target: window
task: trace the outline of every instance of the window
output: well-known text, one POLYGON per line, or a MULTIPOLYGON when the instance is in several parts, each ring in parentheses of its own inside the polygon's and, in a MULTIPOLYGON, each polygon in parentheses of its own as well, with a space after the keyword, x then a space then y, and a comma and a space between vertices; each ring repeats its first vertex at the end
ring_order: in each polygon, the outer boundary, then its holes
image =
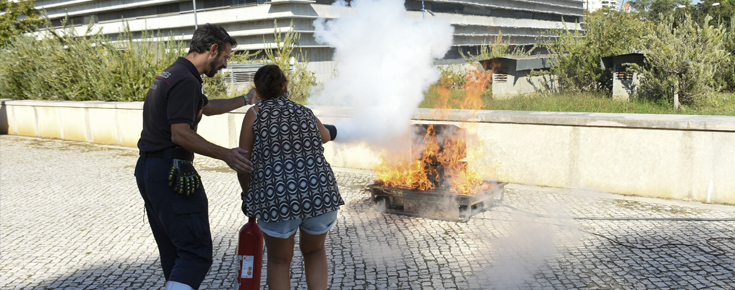
POLYGON ((514 11, 514 18, 521 19, 533 19, 534 17, 534 13, 522 11, 514 11))
POLYGON ((156 6, 156 12, 159 14, 171 13, 176 12, 177 14, 180 10, 179 3, 175 3, 171 4, 163 5, 156 6))
POLYGON ((255 72, 250 72, 232 71, 230 75, 229 74, 229 79, 230 83, 242 83, 253 82, 255 72))
POLYGON ((462 4, 446 3, 442 3, 436 2, 434 3, 433 3, 430 10, 434 12, 453 13, 461 13, 464 11, 464 7, 462 4))
POLYGON ((96 15, 92 15, 88 16, 84 16, 82 19, 82 25, 88 25, 90 22, 95 23, 97 22, 97 18, 96 15))

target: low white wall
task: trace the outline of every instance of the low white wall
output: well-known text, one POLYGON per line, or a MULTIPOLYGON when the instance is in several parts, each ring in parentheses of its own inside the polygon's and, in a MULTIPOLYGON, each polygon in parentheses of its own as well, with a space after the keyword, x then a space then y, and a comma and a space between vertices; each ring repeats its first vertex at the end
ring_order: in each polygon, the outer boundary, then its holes
MULTIPOLYGON (((634 195, 735 204, 735 117, 713 116, 571 113, 496 111, 465 112, 457 110, 446 111, 441 120, 436 120, 433 110, 419 109, 414 115, 414 123, 449 123, 465 128, 478 136, 467 143, 470 150, 480 151, 477 159, 468 160, 470 165, 479 168, 487 166, 484 172, 489 179, 518 183, 567 188, 576 188, 634 195)), ((0 132, 4 133, 128 146, 136 146, 142 126, 142 103, 66 102, 36 101, 4 101, 0 107, 0 132)), ((237 146, 240 129, 245 110, 241 108, 232 113, 203 118, 198 131, 204 138, 222 146, 231 147, 237 146)), ((342 144, 330 142, 325 147, 326 155, 332 166, 367 169, 377 160, 376 153, 364 144, 342 144)), ((344 108, 311 107, 324 123, 338 123, 349 115, 344 108)))

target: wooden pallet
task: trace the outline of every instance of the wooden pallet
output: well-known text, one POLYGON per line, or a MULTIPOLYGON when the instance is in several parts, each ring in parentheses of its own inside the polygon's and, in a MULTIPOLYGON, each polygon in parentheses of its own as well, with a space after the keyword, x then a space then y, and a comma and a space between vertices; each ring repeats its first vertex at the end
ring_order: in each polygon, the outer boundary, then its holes
POLYGON ((471 216, 483 211, 487 208, 502 201, 504 194, 504 186, 508 183, 502 182, 487 181, 492 185, 489 189, 472 196, 460 195, 447 192, 434 190, 424 191, 395 188, 376 185, 368 185, 375 210, 380 212, 397 214, 443 220, 467 222, 471 216))

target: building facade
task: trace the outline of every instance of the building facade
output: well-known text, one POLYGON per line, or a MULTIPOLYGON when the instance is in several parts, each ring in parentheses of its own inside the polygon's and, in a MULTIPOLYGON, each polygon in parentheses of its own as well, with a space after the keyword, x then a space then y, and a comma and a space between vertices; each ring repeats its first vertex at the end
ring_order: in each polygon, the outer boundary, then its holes
MULTIPOLYGON (((418 19, 425 17, 438 17, 446 19, 454 26, 454 46, 438 64, 447 64, 462 60, 459 50, 473 52, 482 44, 492 40, 499 34, 510 37, 511 43, 518 46, 529 46, 537 43, 537 37, 550 29, 561 28, 563 21, 574 30, 579 27, 576 23, 581 23, 586 2, 579 0, 440 0, 422 2, 425 8, 433 12, 434 16, 421 13, 422 1, 406 0, 405 5, 409 16, 418 19)), ((198 0, 196 4, 196 23, 213 23, 223 26, 238 42, 237 50, 258 50, 273 46, 274 21, 285 30, 292 22, 294 31, 301 33, 299 45, 309 58, 309 69, 315 72, 319 81, 325 81, 333 76, 332 48, 318 43, 313 39, 314 29, 313 23, 317 18, 334 19, 353 8, 349 7, 336 8, 332 7, 333 0, 198 0)), ((134 0, 130 1, 112 0, 74 0, 68 1, 36 0, 37 8, 45 9, 53 24, 58 27, 66 17, 82 34, 90 22, 114 39, 122 29, 122 19, 127 20, 133 33, 146 29, 158 30, 176 35, 177 39, 190 41, 195 25, 194 1, 160 0, 134 0)))

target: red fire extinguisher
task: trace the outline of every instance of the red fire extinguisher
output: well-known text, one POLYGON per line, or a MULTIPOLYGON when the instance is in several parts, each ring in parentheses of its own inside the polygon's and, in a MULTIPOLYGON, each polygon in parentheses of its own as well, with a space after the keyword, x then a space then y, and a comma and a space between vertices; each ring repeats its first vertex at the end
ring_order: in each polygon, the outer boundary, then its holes
POLYGON ((237 278, 238 290, 251 290, 260 289, 262 263, 263 245, 263 234, 256 222, 256 218, 250 216, 247 223, 241 229, 239 233, 239 239, 237 249, 237 257, 239 261, 238 275, 237 278))

